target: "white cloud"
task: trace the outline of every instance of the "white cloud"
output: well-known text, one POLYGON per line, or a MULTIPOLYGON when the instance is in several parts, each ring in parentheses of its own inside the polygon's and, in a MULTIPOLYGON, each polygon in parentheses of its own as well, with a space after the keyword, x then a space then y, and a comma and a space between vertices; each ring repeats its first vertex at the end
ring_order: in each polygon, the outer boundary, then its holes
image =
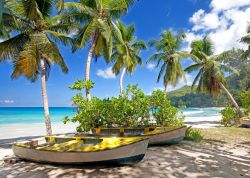
POLYGON ((236 8, 244 6, 250 5, 250 1, 248 0, 212 0, 212 1, 210 5, 211 8, 215 11, 219 11, 226 10, 234 8, 236 8))
POLYGON ((99 69, 97 71, 96 75, 102 78, 107 79, 115 79, 116 77, 114 73, 112 71, 112 67, 108 67, 108 68, 103 70, 99 69))
MULTIPOLYGON (((212 0, 210 6, 211 8, 209 12, 205 12, 205 11, 201 9, 196 12, 189 20, 193 25, 192 30, 187 32, 186 42, 190 45, 193 40, 197 38, 200 38, 206 34, 208 34, 213 42, 215 46, 215 53, 217 54, 222 52, 225 50, 229 50, 233 48, 243 48, 246 46, 240 43, 241 37, 245 35, 247 27, 249 22, 250 12, 250 0, 212 0)), ((190 50, 190 46, 185 48, 190 50)))
POLYGON ((146 67, 148 69, 151 71, 156 67, 156 65, 152 63, 148 63, 146 67))
POLYGON ((0 100, 0 103, 9 104, 13 104, 14 102, 14 100, 7 99, 5 100, 0 100))
POLYGON ((220 21, 217 13, 211 12, 213 13, 205 13, 205 11, 201 9, 195 13, 190 19, 190 22, 194 24, 195 24, 192 29, 193 31, 197 31, 203 29, 215 29, 219 27, 220 25, 220 21))

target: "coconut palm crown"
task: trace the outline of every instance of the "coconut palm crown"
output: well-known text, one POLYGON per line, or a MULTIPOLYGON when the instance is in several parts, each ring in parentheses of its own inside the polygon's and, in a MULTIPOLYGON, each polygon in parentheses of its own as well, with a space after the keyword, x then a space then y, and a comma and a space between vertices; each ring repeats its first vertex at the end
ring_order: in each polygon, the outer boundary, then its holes
POLYGON ((213 96, 216 96, 220 94, 221 90, 223 90, 227 95, 229 99, 236 108, 241 116, 243 115, 238 105, 229 91, 227 90, 226 85, 227 84, 226 79, 224 75, 225 72, 235 73, 238 74, 238 72, 232 68, 219 62, 222 58, 226 58, 228 53, 229 54, 232 52, 225 52, 221 54, 217 55, 214 55, 214 48, 212 43, 208 36, 206 36, 201 40, 193 41, 191 45, 192 50, 191 53, 196 56, 200 60, 196 60, 194 64, 186 68, 185 71, 189 73, 193 72, 198 70, 198 73, 195 78, 193 82, 192 87, 193 87, 198 84, 197 88, 197 92, 204 92, 209 94, 213 96))
POLYGON ((249 24, 247 31, 247 35, 241 38, 241 42, 242 42, 248 45, 248 46, 247 50, 243 53, 242 57, 245 59, 250 58, 250 26, 249 24))
POLYGON ((123 84, 122 86, 123 79, 125 72, 127 72, 131 74, 135 71, 137 64, 142 64, 142 60, 140 56, 141 49, 142 50, 148 49, 144 41, 136 41, 136 36, 134 36, 135 30, 135 26, 130 24, 127 28, 119 19, 117 22, 118 25, 117 25, 121 33, 122 39, 123 40, 120 40, 116 39, 114 43, 114 52, 111 58, 114 63, 112 70, 117 76, 120 72, 122 69, 122 73, 120 79, 120 95, 122 95, 123 91, 123 84))
MULTIPOLYGON (((74 41, 73 51, 84 47, 88 41, 90 43, 90 47, 88 55, 86 64, 85 79, 87 81, 89 80, 90 66, 92 57, 96 58, 101 55, 103 55, 107 62, 110 58, 112 54, 113 42, 113 37, 115 36, 119 39, 121 39, 121 35, 117 27, 114 22, 115 19, 119 18, 121 14, 125 13, 130 5, 134 3, 134 0, 81 0, 77 2, 68 2, 64 4, 66 13, 69 18, 81 23, 83 27, 80 29, 75 37, 75 43, 74 41)), ((86 96, 89 101, 91 99, 90 92, 87 88, 86 90, 86 96)))
POLYGON ((187 52, 179 51, 181 47, 181 43, 182 43, 185 37, 185 35, 182 31, 177 34, 172 31, 168 30, 170 31, 165 31, 160 35, 160 39, 158 40, 154 39, 149 42, 150 46, 155 48, 156 52, 156 53, 149 57, 147 61, 148 62, 153 61, 157 61, 156 67, 157 67, 161 64, 162 64, 157 79, 158 83, 163 76, 163 83, 165 88, 165 92, 167 92, 167 85, 171 84, 175 86, 179 82, 182 77, 186 83, 185 71, 184 73, 184 71, 181 64, 181 59, 193 57, 195 58, 195 56, 193 56, 187 52))
POLYGON ((58 64, 65 74, 68 70, 68 69, 58 48, 55 42, 60 42, 64 44, 69 44, 71 40, 66 33, 70 33, 72 27, 74 27, 74 24, 69 22, 62 22, 60 15, 55 16, 51 16, 52 9, 55 1, 51 0, 46 0, 42 1, 38 0, 19 0, 21 1, 6 0, 4 6, 8 10, 10 14, 14 14, 17 21, 17 27, 18 34, 0 43, 0 61, 10 60, 14 63, 14 68, 11 76, 14 80, 23 74, 28 79, 35 82, 38 78, 39 74, 41 74, 42 86, 42 93, 43 97, 46 127, 47 135, 53 134, 52 133, 49 113, 46 86, 46 79, 48 79, 50 68, 52 64, 58 64))

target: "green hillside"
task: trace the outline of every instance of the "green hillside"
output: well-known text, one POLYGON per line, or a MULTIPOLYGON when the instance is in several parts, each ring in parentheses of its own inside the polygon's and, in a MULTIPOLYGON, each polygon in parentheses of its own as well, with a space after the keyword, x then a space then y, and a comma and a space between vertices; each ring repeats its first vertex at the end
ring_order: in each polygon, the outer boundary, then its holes
MULTIPOLYGON (((188 85, 182 87, 182 88, 172 91, 168 92, 167 94, 169 98, 176 97, 181 97, 186 95, 187 94, 192 93, 191 86, 186 86, 188 85)), ((195 92, 194 90, 193 92, 195 92)))
POLYGON ((175 107, 208 107, 223 106, 225 103, 225 99, 223 98, 217 97, 219 98, 214 98, 208 95, 203 93, 199 93, 195 92, 195 88, 192 92, 191 87, 192 86, 185 86, 181 88, 170 92, 167 95, 175 107))

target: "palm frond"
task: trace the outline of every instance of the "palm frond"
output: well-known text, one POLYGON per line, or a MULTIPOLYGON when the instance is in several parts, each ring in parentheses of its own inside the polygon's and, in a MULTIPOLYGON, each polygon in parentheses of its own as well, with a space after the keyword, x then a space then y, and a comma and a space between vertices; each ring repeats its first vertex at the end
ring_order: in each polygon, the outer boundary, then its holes
POLYGON ((194 64, 190 66, 188 66, 188 67, 184 69, 184 71, 190 73, 195 71, 201 68, 202 67, 202 63, 196 63, 198 64, 194 64))
POLYGON ((93 9, 89 7, 82 3, 74 2, 68 2, 64 3, 64 9, 69 10, 77 10, 77 12, 83 14, 88 15, 92 17, 94 17, 96 15, 96 11, 93 9))
POLYGON ((29 36, 26 34, 20 34, 12 38, 7 40, 0 43, 0 61, 6 60, 8 59, 12 59, 12 60, 16 58, 18 54, 19 51, 22 50, 26 42, 29 41, 29 36))
POLYGON ((147 46, 145 42, 143 41, 138 41, 134 43, 131 45, 133 48, 136 48, 140 50, 146 50, 147 48, 147 46))

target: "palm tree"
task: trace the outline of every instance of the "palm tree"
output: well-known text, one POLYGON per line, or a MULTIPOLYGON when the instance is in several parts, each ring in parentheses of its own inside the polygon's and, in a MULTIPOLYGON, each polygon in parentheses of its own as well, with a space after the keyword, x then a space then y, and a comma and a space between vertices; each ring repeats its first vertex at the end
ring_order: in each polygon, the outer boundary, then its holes
POLYGON ((186 68, 185 71, 190 73, 194 71, 199 70, 199 71, 193 82, 192 87, 194 87, 198 82, 197 91, 200 92, 204 92, 208 93, 212 96, 216 96, 223 90, 226 94, 228 98, 235 107, 237 110, 240 116, 243 116, 243 114, 240 109, 240 108, 230 92, 227 90, 226 85, 226 80, 224 74, 224 72, 238 73, 236 70, 219 62, 220 59, 223 58, 227 57, 227 52, 225 52, 219 55, 213 55, 213 45, 211 41, 208 36, 205 36, 202 40, 194 41, 191 45, 192 49, 191 53, 199 58, 199 61, 195 61, 196 63, 186 68))
POLYGON ((245 59, 249 58, 250 56, 250 26, 249 24, 247 31, 247 35, 241 38, 241 42, 242 42, 248 45, 248 49, 243 53, 242 57, 245 59))
POLYGON ((19 34, 11 38, 0 43, 0 60, 3 61, 9 59, 13 61, 14 66, 14 70, 11 76, 14 80, 15 79, 22 75, 33 82, 38 79, 39 74, 41 74, 42 92, 44 107, 45 122, 47 135, 51 135, 52 133, 49 111, 46 87, 46 78, 48 80, 51 64, 59 64, 65 74, 68 70, 67 67, 55 43, 56 42, 61 42, 66 45, 66 44, 70 43, 70 38, 64 33, 69 33, 71 28, 75 25, 72 23, 62 21, 61 16, 59 15, 52 17, 51 14, 54 0, 39 1, 41 0, 33 0, 11 1, 5 0, 5 7, 10 10, 11 14, 15 14, 21 21, 19 29, 18 27, 19 34))
POLYGON ((142 60, 140 56, 140 51, 143 50, 147 49, 146 45, 144 41, 135 41, 136 37, 134 34, 135 30, 135 26, 133 25, 129 25, 126 29, 126 26, 119 20, 118 19, 117 24, 122 36, 122 41, 118 40, 115 40, 114 45, 114 52, 111 58, 114 63, 114 65, 112 69, 117 76, 122 68, 122 72, 120 78, 120 94, 122 97, 123 89, 123 79, 125 72, 127 72, 131 74, 133 73, 135 69, 137 64, 142 64, 142 60))
POLYGON ((0 22, 1 24, 3 12, 4 8, 3 9, 4 1, 2 0, 0 0, 0 22))
POLYGON ((156 68, 157 67, 162 63, 162 65, 160 71, 158 75, 157 82, 159 82, 162 76, 163 78, 163 82, 165 91, 167 94, 167 85, 170 84, 176 86, 176 85, 182 77, 186 83, 185 71, 184 73, 184 71, 181 64, 181 59, 185 58, 189 58, 191 57, 195 58, 196 57, 191 55, 187 52, 183 52, 179 51, 181 47, 181 43, 182 43, 186 35, 182 32, 178 32, 180 33, 176 34, 171 31, 164 31, 160 36, 160 40, 156 40, 154 39, 149 42, 150 46, 154 47, 157 52, 148 58, 147 62, 154 60, 158 61, 157 62, 156 68))
MULTIPOLYGON (((91 60, 93 56, 96 58, 101 55, 103 55, 107 61, 111 56, 112 52, 112 48, 113 36, 115 36, 119 39, 121 38, 119 31, 113 20, 119 17, 123 13, 127 11, 129 5, 131 5, 135 0, 82 0, 79 2, 69 2, 64 4, 68 17, 75 20, 80 22, 83 26, 82 28, 75 37, 75 41, 73 51, 84 47, 89 40, 90 46, 87 58, 86 65, 85 77, 85 81, 89 81, 90 68, 91 60)), ((89 101, 91 98, 89 89, 86 89, 86 97, 89 101)))
POLYGON ((18 28, 17 26, 18 20, 14 15, 13 13, 12 15, 8 9, 3 7, 3 1, 1 1, 0 4, 0 27, 1 25, 0 33, 0 37, 4 39, 8 38, 10 37, 10 33, 14 30, 18 28))

